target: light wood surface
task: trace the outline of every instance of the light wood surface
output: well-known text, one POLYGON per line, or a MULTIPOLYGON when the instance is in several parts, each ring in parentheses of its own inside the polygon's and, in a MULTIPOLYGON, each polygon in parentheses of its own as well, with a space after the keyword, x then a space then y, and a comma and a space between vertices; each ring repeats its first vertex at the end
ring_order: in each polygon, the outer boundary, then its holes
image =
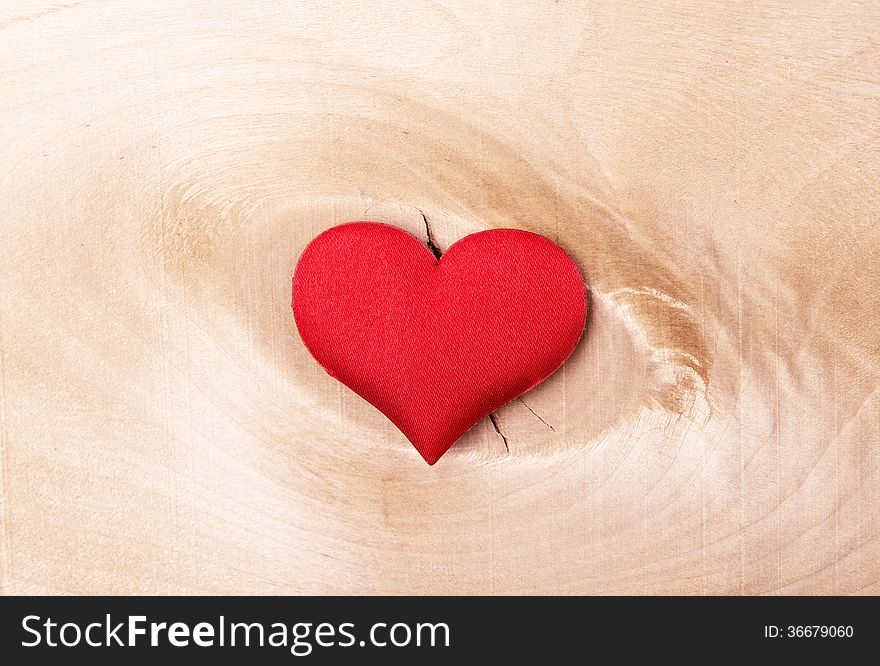
POLYGON ((880 593, 880 218, 880 6, 875 2, 439 2, 290 2, 133 0, 68 2, 5 0, 0 8, 0 431, 2 438, 2 591, 6 593, 870 593, 880 593), (298 254, 320 230, 352 218, 390 222, 426 237, 425 221, 442 249, 469 232, 501 226, 540 231, 567 248, 590 279, 592 308, 587 336, 563 371, 496 414, 501 437, 485 419, 431 469, 383 416, 318 369, 295 333, 289 305, 290 278, 298 254))

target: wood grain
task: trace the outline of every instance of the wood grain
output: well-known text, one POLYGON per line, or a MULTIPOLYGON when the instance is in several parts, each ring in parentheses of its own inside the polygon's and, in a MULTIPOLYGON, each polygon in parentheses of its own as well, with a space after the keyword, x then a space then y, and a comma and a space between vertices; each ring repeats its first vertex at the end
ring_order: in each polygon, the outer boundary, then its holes
POLYGON ((404 0, 276 3, 140 0, 57 2, 8 0, 0 8, 0 422, 2 445, 2 592, 7 593, 529 593, 835 594, 880 592, 880 287, 880 42, 880 8, 873 2, 452 2, 404 0), (573 254, 591 283, 592 316, 586 338, 563 371, 496 414, 499 434, 487 418, 431 469, 382 415, 319 370, 295 334, 289 304, 290 279, 297 256, 311 238, 334 223, 363 218, 393 223, 447 247, 466 233, 499 226, 538 230, 573 254))

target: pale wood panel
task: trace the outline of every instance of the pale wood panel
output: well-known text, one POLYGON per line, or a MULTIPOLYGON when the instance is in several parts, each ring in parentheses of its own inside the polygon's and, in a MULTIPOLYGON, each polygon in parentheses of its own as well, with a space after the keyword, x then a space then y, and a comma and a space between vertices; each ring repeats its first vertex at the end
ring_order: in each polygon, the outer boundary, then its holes
POLYGON ((205 2, 137 1, 60 3, 5 1, 0 8, 0 390, 2 441, 2 590, 7 593, 416 593, 876 593, 880 591, 879 312, 880 52, 878 3, 532 2, 205 2), (544 232, 572 252, 591 281, 592 314, 587 337, 562 372, 497 414, 510 451, 489 423, 483 422, 431 469, 381 415, 320 371, 296 336, 289 307, 289 282, 297 255, 314 235, 337 222, 361 218, 388 221, 425 236, 423 213, 442 248, 479 228, 512 226, 544 232))

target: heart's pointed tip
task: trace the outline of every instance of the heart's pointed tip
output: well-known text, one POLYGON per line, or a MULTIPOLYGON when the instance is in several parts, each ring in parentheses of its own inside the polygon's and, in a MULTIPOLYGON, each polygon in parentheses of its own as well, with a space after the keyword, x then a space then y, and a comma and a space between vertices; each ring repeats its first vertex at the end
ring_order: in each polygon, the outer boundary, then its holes
POLYGON ((435 449, 422 450, 422 448, 413 446, 419 454, 429 466, 434 466, 441 457, 447 452, 449 447, 444 448, 439 451, 435 449))
POLYGON ((423 453, 420 450, 419 453, 426 463, 430 466, 434 466, 437 461, 441 458, 443 454, 435 455, 423 453))

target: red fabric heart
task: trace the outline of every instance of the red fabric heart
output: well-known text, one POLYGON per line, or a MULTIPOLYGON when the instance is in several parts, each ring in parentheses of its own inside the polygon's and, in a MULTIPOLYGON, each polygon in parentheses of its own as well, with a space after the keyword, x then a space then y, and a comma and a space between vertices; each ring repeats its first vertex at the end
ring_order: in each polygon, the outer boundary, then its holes
POLYGON ((297 328, 306 347, 326 371, 383 412, 407 437, 429 465, 433 465, 473 424, 544 380, 557 369, 573 351, 584 329, 587 311, 585 287, 579 269, 560 247, 538 234, 510 229, 490 230, 470 235, 454 244, 439 260, 415 237, 390 225, 368 222, 355 222, 333 227, 313 240, 304 251, 294 273, 292 305, 297 328))

